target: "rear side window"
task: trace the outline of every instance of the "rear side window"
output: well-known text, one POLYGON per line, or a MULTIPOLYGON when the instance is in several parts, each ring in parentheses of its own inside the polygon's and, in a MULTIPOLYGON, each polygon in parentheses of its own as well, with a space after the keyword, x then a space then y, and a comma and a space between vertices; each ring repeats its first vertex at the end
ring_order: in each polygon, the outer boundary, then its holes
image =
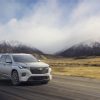
POLYGON ((7 62, 5 61, 6 59, 6 55, 2 55, 0 59, 0 62, 5 63, 3 62, 7 62))

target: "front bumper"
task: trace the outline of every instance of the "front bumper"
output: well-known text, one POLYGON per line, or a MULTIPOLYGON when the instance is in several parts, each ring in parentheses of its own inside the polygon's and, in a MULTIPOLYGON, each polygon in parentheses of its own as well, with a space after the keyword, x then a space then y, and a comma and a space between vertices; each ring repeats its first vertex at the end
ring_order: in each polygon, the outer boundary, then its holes
POLYGON ((50 77, 48 76, 32 76, 27 80, 30 81, 49 81, 50 79, 50 77))
POLYGON ((52 75, 49 73, 51 72, 49 72, 45 74, 33 74, 29 71, 31 70, 23 69, 20 71, 19 78, 21 82, 34 81, 50 81, 52 79, 52 75), (24 76, 22 76, 22 73, 26 73, 26 75, 24 76))

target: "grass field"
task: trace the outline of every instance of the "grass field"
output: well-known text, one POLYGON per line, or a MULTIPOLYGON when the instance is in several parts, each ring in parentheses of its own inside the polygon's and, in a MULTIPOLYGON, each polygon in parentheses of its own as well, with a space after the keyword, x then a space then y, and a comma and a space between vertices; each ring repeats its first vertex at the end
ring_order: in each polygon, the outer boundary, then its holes
POLYGON ((100 57, 89 57, 91 58, 81 59, 76 59, 72 58, 74 59, 70 58, 71 59, 67 58, 63 58, 53 59, 55 58, 51 59, 45 59, 44 62, 49 63, 52 68, 53 71, 52 72, 53 74, 62 75, 68 75, 73 76, 84 77, 95 78, 100 79, 100 57))

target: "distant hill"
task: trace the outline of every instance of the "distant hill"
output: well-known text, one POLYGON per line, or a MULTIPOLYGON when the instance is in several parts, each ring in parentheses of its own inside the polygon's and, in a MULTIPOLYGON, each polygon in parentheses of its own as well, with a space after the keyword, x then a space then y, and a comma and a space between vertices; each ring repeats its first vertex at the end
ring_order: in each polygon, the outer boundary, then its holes
POLYGON ((75 45, 65 50, 58 53, 56 54, 63 57, 80 57, 84 56, 82 57, 87 56, 100 56, 100 42, 93 42, 89 43, 83 43, 75 45))
POLYGON ((31 47, 27 45, 25 45, 21 43, 16 41, 17 42, 13 41, 10 42, 6 41, 2 41, 4 42, 0 42, 0 53, 34 53, 32 52, 37 53, 38 53, 42 54, 43 53, 39 50, 33 47, 31 47))
POLYGON ((40 59, 42 56, 40 55, 44 55, 44 53, 36 48, 26 45, 23 44, 19 42, 15 41, 9 41, 11 42, 7 41, 1 41, 0 44, 0 53, 27 53, 32 54, 38 58, 40 59))
POLYGON ((53 58, 57 57, 54 55, 46 54, 36 48, 26 45, 17 41, 1 41, 0 44, 0 53, 28 53, 34 55, 36 58, 41 59, 45 59, 53 58))

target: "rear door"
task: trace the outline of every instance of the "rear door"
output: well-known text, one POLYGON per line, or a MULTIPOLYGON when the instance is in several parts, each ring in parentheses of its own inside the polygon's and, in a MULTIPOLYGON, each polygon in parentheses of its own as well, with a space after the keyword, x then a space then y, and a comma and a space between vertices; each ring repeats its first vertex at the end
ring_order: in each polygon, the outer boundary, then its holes
POLYGON ((5 67, 6 61, 5 63, 6 57, 6 55, 2 55, 0 61, 0 73, 3 74, 4 74, 4 69, 3 68, 5 67))

